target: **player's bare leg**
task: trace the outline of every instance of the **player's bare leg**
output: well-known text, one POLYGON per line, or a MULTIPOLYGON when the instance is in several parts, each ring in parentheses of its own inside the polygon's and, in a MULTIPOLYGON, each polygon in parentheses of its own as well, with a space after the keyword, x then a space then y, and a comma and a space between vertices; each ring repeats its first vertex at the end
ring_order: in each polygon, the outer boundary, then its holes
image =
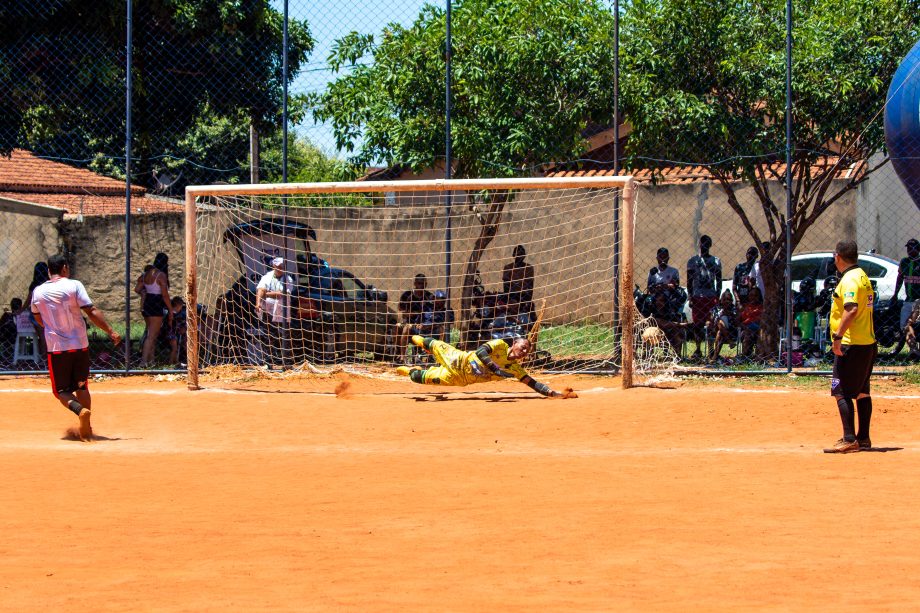
POLYGON ((75 393, 67 392, 59 392, 56 396, 63 406, 75 414, 78 418, 80 423, 79 432, 80 439, 85 442, 91 441, 93 433, 91 423, 91 398, 88 390, 84 388, 76 391, 75 393))

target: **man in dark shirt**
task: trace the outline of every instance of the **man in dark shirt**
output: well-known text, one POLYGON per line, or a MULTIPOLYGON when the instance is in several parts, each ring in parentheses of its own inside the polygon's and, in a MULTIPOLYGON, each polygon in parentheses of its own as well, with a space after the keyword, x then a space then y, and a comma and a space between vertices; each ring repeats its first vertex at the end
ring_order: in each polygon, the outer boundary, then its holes
POLYGON ((746 253, 746 260, 735 267, 733 275, 733 286, 732 288, 735 300, 735 304, 739 307, 748 301, 751 286, 757 284, 752 273, 756 263, 759 252, 756 246, 750 246, 746 253))
POLYGON ((402 324, 397 341, 397 347, 406 348, 410 335, 423 333, 420 326, 424 323, 424 313, 433 311, 434 305, 434 295, 427 289, 427 280, 424 274, 420 273, 415 276, 413 290, 407 290, 401 295, 398 306, 399 311, 402 317, 402 324))
POLYGON ((904 328, 913 308, 913 303, 920 298, 920 241, 912 237, 905 245, 908 255, 900 261, 893 295, 896 299, 903 283, 906 296, 901 309, 900 318, 900 328, 904 328))
POLYGON ((712 310, 718 303, 722 285, 722 265, 720 260, 709 252, 712 245, 712 239, 707 235, 701 235, 699 242, 699 254, 690 258, 687 263, 687 288, 690 301, 692 321, 690 329, 690 337, 696 340, 697 347, 692 358, 702 359, 701 345, 703 341, 705 325, 712 310))

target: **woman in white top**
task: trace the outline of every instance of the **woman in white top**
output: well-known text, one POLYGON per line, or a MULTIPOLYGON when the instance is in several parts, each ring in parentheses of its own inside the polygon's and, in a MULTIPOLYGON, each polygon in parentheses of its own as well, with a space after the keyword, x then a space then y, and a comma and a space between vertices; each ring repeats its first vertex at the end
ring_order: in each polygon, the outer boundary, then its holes
POLYGON ((156 344, 165 316, 169 322, 172 318, 172 310, 166 307, 171 303, 169 292, 167 275, 163 269, 167 264, 166 254, 158 253, 154 260, 154 265, 146 267, 144 272, 137 280, 135 290, 142 298, 142 313, 146 326, 146 335, 142 350, 141 368, 146 368, 152 365, 156 344))

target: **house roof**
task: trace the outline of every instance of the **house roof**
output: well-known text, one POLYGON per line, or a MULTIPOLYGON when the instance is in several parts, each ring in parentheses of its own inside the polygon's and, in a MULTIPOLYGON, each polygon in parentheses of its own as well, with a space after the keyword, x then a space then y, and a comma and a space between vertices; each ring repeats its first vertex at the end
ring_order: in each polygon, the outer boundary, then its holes
MULTIPOLYGON (((97 215, 125 215, 125 183, 93 172, 89 170, 42 158, 22 149, 14 149, 10 157, 0 156, 0 198, 4 198, 56 207, 68 214, 97 215)), ((132 212, 139 214, 182 210, 182 204, 158 198, 150 198, 142 186, 131 185, 132 212)))
MULTIPOLYGON (((619 174, 624 175, 632 175, 638 183, 654 183, 658 185, 688 184, 715 181, 715 177, 707 166, 699 165, 669 165, 654 170, 646 168, 636 169, 621 168, 619 174)), ((601 162, 593 160, 585 160, 580 162, 557 166, 547 169, 545 177, 573 177, 616 176, 612 162, 601 162)), ((810 169, 812 177, 816 177, 827 168, 837 163, 840 157, 835 156, 827 156, 820 162, 813 164, 810 169)), ((857 171, 858 161, 854 160, 841 165, 834 178, 839 179, 851 178, 857 171)), ((778 161, 769 166, 771 175, 782 177, 786 171, 786 163, 778 161)))

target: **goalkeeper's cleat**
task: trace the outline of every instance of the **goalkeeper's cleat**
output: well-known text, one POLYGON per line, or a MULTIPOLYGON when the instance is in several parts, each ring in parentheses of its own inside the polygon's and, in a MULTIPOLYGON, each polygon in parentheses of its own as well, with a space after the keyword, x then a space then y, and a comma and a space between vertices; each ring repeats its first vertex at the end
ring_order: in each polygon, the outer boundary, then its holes
POLYGON ((420 335, 412 335, 411 342, 416 346, 425 349, 425 345, 424 342, 425 338, 420 335))
POLYGON ((845 438, 841 438, 830 448, 823 449, 825 453, 847 453, 858 452, 860 449, 859 443, 855 440, 851 441, 847 441, 845 438))
POLYGON ((397 374, 401 376, 409 376, 415 370, 421 370, 421 368, 417 366, 398 366, 396 369, 397 374))

